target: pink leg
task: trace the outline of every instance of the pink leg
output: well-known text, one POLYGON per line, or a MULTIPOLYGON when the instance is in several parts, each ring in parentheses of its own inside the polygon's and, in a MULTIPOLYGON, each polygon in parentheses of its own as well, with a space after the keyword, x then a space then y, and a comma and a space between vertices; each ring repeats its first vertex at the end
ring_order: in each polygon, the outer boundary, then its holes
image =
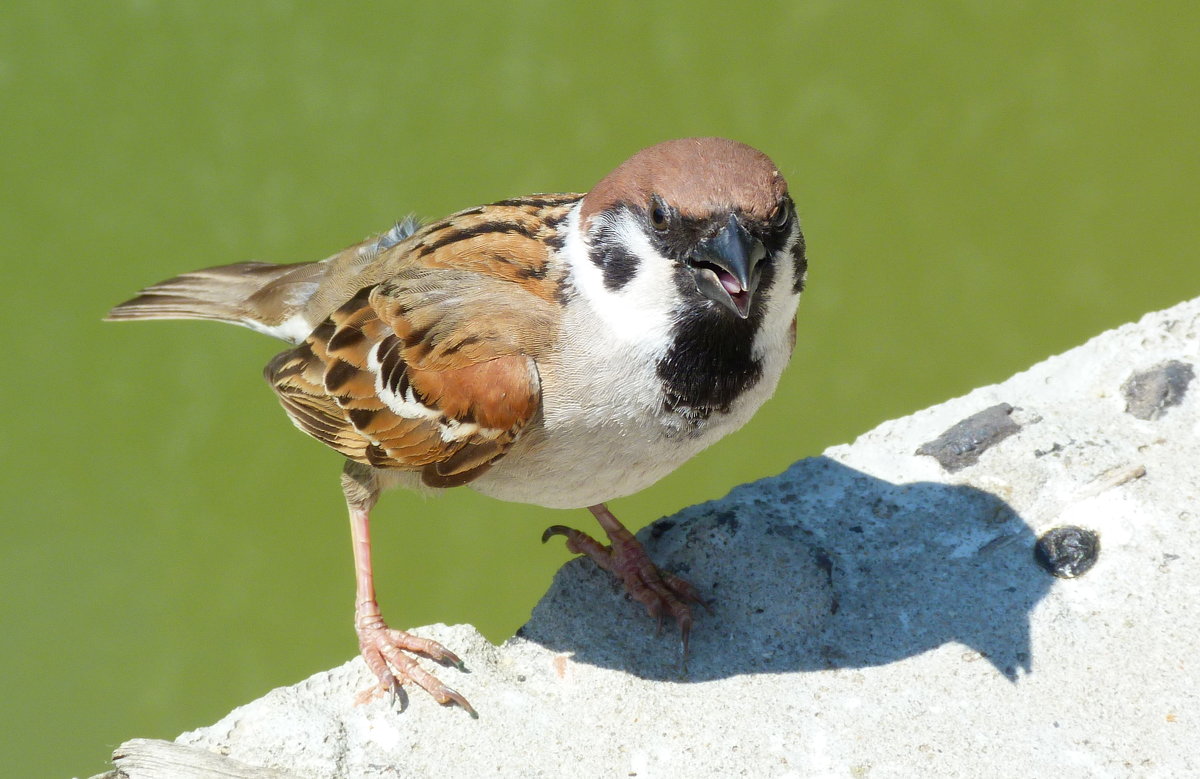
POLYGON ((657 620, 660 630, 664 613, 669 613, 680 628, 685 658, 693 619, 690 604, 704 604, 693 586, 681 578, 657 568, 636 539, 602 503, 589 507, 610 540, 610 546, 604 546, 583 532, 560 525, 551 526, 543 533, 543 542, 553 535, 564 535, 569 551, 585 555, 621 580, 630 596, 645 607, 649 615, 657 620))
POLYGON ((383 619, 375 595, 371 558, 369 524, 370 510, 378 496, 373 474, 366 474, 352 463, 348 465, 343 481, 349 509, 356 579, 355 627, 364 661, 377 678, 381 689, 395 693, 406 681, 411 681, 430 694, 441 704, 456 703, 476 718, 476 712, 463 696, 423 669, 409 653, 419 654, 446 665, 464 666, 459 658, 437 642, 389 628, 383 619))

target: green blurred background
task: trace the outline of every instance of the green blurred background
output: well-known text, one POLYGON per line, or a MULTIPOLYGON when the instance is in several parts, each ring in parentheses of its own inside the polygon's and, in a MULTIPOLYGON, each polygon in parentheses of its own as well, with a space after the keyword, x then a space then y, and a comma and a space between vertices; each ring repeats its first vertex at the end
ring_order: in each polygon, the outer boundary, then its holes
MULTIPOLYGON (((315 261, 411 212, 427 217, 529 191, 584 190, 635 149, 669 137, 720 133, 766 150, 789 178, 810 245, 811 271, 795 361, 776 398, 747 428, 643 494, 615 502, 614 511, 635 527, 850 439, 881 422, 1003 378, 1106 329, 1200 293, 1197 110, 1200 80, 1200 5, 1185 1, 1152 3, 655 3, 588 6, 550 2, 367 4, 94 2, 5 2, 0 8, 0 188, 5 347, 0 594, 4 696, 0 736, 11 775, 86 775, 103 769, 111 748, 130 736, 165 737, 212 722, 236 705, 354 656, 352 567, 336 456, 292 429, 259 373, 280 344, 246 330, 203 323, 101 324, 106 309, 152 281, 202 266, 249 259, 315 261)), ((521 624, 567 553, 537 537, 556 521, 591 527, 590 516, 501 504, 464 492, 433 500, 391 492, 376 511, 377 562, 384 610, 395 626, 471 621, 498 643, 521 624)))

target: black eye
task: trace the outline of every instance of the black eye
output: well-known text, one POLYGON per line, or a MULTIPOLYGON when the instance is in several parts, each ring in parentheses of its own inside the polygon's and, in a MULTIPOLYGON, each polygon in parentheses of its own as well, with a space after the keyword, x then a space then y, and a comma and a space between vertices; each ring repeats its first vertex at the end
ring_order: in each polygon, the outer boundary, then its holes
POLYGON ((669 215, 666 207, 656 198, 652 202, 652 207, 650 213, 650 219, 653 227, 657 230, 665 230, 668 225, 669 215))
POLYGON ((784 198, 777 206, 770 218, 771 227, 780 228, 788 223, 792 210, 790 198, 784 198))

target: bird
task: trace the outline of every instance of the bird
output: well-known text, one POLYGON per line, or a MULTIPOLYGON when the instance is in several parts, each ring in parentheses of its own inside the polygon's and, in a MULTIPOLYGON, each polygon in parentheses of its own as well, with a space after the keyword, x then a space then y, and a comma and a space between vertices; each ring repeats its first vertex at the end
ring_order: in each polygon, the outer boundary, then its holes
POLYGON ((609 542, 560 524, 549 527, 541 540, 562 535, 570 552, 587 556, 612 574, 660 626, 667 615, 678 625, 685 657, 696 605, 708 606, 692 583, 657 567, 630 531, 607 509, 606 502, 641 491, 746 422, 774 392, 796 344, 796 309, 808 275, 805 242, 786 180, 766 153, 727 138, 699 137, 663 141, 634 153, 585 193, 535 194, 476 206, 424 224, 410 217, 321 261, 284 264, 245 262, 196 270, 153 285, 109 311, 106 320, 199 319, 238 324, 289 343, 263 373, 295 427, 343 456, 341 483, 350 519, 356 585, 355 628, 361 654, 381 690, 395 694, 411 682, 445 706, 455 704, 477 717, 468 699, 421 666, 418 657, 465 671, 461 658, 435 641, 387 625, 376 598, 369 529, 372 510, 382 492, 396 486, 434 493, 463 486, 500 500, 564 509, 589 508, 609 542))

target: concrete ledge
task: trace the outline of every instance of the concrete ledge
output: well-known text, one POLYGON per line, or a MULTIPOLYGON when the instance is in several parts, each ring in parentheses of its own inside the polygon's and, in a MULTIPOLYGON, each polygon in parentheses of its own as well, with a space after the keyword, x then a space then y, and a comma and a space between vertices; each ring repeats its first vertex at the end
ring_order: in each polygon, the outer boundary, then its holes
POLYGON ((640 535, 653 557, 716 598, 712 615, 699 614, 687 670, 680 669, 674 635, 655 636, 653 627, 604 574, 580 559, 565 565, 519 635, 496 648, 468 626, 419 628, 461 654, 472 673, 439 672, 481 712, 478 722, 415 693, 402 713, 383 700, 354 704, 372 680, 358 659, 239 708, 217 723, 167 742, 130 742, 117 751, 115 776, 200 776, 162 766, 171 749, 190 759, 227 758, 227 776, 859 776, 988 775, 1027 776, 1187 775, 1200 772, 1200 392, 1192 379, 1200 356, 1200 298, 1122 327, 1003 382, 883 425, 846 445, 647 527, 640 535))

